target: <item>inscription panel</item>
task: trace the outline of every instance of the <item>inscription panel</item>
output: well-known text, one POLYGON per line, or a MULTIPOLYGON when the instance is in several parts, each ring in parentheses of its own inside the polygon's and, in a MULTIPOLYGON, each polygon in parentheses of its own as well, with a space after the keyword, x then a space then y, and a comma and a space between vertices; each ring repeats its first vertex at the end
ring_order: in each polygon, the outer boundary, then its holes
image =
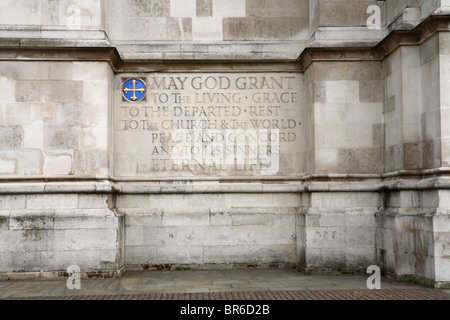
POLYGON ((161 176, 240 176, 297 175, 304 172, 304 99, 303 79, 301 74, 291 73, 156 73, 154 74, 124 74, 117 76, 116 82, 114 116, 114 171, 116 176, 161 176), (145 89, 141 84, 143 80, 145 89))

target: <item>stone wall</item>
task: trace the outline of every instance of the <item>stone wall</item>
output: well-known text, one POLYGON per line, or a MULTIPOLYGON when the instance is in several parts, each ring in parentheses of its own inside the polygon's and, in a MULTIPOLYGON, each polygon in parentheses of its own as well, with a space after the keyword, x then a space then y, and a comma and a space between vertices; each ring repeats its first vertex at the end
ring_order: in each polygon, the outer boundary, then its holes
POLYGON ((107 195, 72 193, 65 194, 46 192, 47 193, 0 195, 0 236, 2 244, 0 250, 0 271, 7 280, 25 276, 34 276, 39 275, 52 277, 57 274, 62 275, 69 265, 76 264, 83 270, 83 275, 96 276, 110 276, 116 274, 123 264, 119 234, 123 220, 106 207, 107 195))
POLYGON ((1 163, 0 174, 9 174, 18 176, 41 175, 71 175, 75 174, 92 175, 108 175, 107 155, 108 151, 109 95, 112 72, 108 64, 99 62, 43 62, 23 61, 13 62, 1 61, 0 71, 2 102, 0 106, 1 141, 0 158, 1 163))
POLYGON ((289 1, 285 0, 279 1, 235 0, 225 2, 216 0, 179 0, 149 1, 145 2, 137 1, 114 1, 106 2, 107 21, 107 30, 111 40, 116 41, 191 41, 214 40, 218 41, 283 40, 293 40, 306 39, 308 32, 308 2, 299 0, 289 1))
POLYGON ((110 109, 113 73, 108 62, 68 61, 44 62, 32 61, 1 61, 0 68, 2 99, 0 106, 0 128, 1 134, 0 157, 0 172, 3 182, 22 180, 30 183, 3 184, 0 206, 2 246, 0 250, 0 272, 63 272, 74 260, 87 274, 114 274, 122 267, 120 237, 122 219, 107 207, 107 193, 96 193, 104 188, 101 184, 76 182, 66 183, 64 177, 86 179, 90 177, 107 178, 109 174, 108 153, 111 148, 110 132, 110 109), (61 184, 36 183, 33 179, 42 180, 42 177, 54 177, 60 180, 61 184))
POLYGON ((300 200, 297 193, 276 194, 256 193, 241 194, 220 193, 222 194, 158 195, 125 195, 121 197, 118 205, 125 214, 125 263, 131 268, 143 269, 162 264, 189 265, 195 268, 231 268, 235 266, 272 264, 277 267, 294 263, 296 252, 296 227, 295 222, 300 200))
POLYGON ((369 265, 378 264, 387 275, 400 280, 415 276, 428 285, 447 286, 450 282, 450 259, 449 180, 450 154, 448 90, 449 1, 299 0, 245 0, 9 1, 0 3, 0 278, 64 276, 68 265, 80 265, 84 276, 113 276, 128 270, 189 266, 193 268, 275 268, 296 266, 309 271, 365 271, 369 265), (179 143, 174 136, 179 124, 191 146, 219 150, 226 130, 242 130, 244 139, 216 157, 207 167, 203 161, 212 159, 191 151, 177 159, 172 151, 179 143), (136 102, 124 98, 127 79, 139 80, 147 87, 146 99, 136 102), (367 20, 372 13, 368 6, 379 7, 379 27, 368 29, 367 20), (273 146, 260 139, 268 132, 278 139, 273 146), (238 163, 236 147, 243 147, 244 163, 238 163), (250 140, 257 135, 257 146, 250 140))

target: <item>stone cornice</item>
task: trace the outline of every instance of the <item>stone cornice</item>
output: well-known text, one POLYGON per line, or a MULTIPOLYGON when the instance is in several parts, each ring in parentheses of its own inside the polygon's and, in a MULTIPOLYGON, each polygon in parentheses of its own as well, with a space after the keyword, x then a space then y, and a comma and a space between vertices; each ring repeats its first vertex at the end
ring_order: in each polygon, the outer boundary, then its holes
POLYGON ((291 193, 314 192, 378 192, 389 191, 450 189, 450 170, 436 170, 427 175, 417 176, 396 175, 384 180, 381 175, 371 174, 347 175, 343 174, 325 175, 314 175, 302 177, 229 177, 225 179, 210 177, 195 177, 175 180, 161 179, 123 179, 102 177, 81 179, 81 177, 48 177, 44 179, 20 177, 23 179, 0 179, 0 194, 17 194, 24 193, 28 194, 43 193, 90 193, 111 194, 115 193, 132 194, 192 194, 215 193, 291 193))
POLYGON ((350 42, 334 47, 306 47, 299 55, 298 59, 281 59, 261 57, 257 59, 205 59, 193 57, 189 59, 179 59, 141 60, 123 59, 116 48, 112 46, 107 38, 95 40, 64 40, 5 38, 0 39, 0 60, 15 61, 19 60, 48 61, 102 61, 109 62, 113 71, 118 73, 128 72, 132 73, 147 72, 303 72, 315 61, 380 61, 401 46, 419 45, 438 32, 449 32, 450 16, 432 16, 420 23, 414 30, 404 31, 393 31, 375 46, 369 47, 356 46, 350 42))
POLYGON ((302 73, 314 62, 335 61, 381 61, 402 46, 412 46, 419 45, 437 33, 442 32, 449 32, 450 16, 431 16, 416 27, 415 29, 407 31, 393 31, 388 35, 374 47, 360 47, 356 46, 352 47, 350 42, 348 46, 312 48, 306 48, 300 55, 298 59, 302 67, 302 73))

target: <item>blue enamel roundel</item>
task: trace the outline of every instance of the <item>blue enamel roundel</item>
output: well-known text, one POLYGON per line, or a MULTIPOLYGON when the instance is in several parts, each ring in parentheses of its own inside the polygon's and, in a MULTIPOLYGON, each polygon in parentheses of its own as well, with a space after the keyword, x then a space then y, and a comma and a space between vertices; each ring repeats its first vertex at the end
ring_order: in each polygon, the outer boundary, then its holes
POLYGON ((127 79, 123 79, 122 94, 123 101, 132 102, 146 102, 146 85, 145 78, 129 78, 127 79))

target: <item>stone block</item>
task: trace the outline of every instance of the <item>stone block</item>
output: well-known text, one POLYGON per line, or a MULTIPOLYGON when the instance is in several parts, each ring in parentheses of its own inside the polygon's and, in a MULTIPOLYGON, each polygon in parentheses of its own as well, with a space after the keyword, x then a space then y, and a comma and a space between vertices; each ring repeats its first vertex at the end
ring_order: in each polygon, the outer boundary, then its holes
POLYGON ((137 172, 137 167, 136 158, 137 157, 126 154, 117 154, 117 152, 114 156, 114 172, 116 175, 127 176, 135 176, 137 172))
POLYGON ((11 212, 10 221, 10 230, 31 230, 54 229, 54 213, 52 210, 44 211, 38 211, 34 212, 30 210, 23 211, 15 210, 11 212))
POLYGON ((421 207, 428 208, 438 207, 439 205, 439 193, 436 191, 432 190, 428 191, 429 190, 424 190, 419 193, 421 207))
POLYGON ((75 102, 80 101, 82 97, 83 87, 83 83, 80 81, 75 81, 62 80, 58 81, 40 81, 40 102, 55 102, 64 103, 75 102))
POLYGON ((59 1, 49 0, 42 2, 41 7, 42 12, 41 21, 42 25, 59 25, 59 1))
POLYGON ((60 230, 42 230, 33 229, 29 230, 23 230, 22 235, 21 241, 26 252, 43 252, 48 251, 57 250, 63 247, 64 239, 64 232, 60 230))
POLYGON ((400 192, 391 192, 389 193, 387 198, 386 199, 387 205, 390 207, 415 207, 419 206, 419 193, 414 191, 402 191, 400 192))
POLYGON ((59 24, 67 26, 67 28, 72 29, 80 29, 83 27, 92 27, 96 26, 100 27, 102 24, 102 1, 100 0, 88 1, 90 0, 78 0, 74 3, 73 1, 69 0, 61 0, 59 3, 59 24), (79 21, 72 22, 75 14, 79 14, 79 21), (70 9, 74 4, 77 9, 76 10, 70 9))
POLYGON ((49 64, 48 73, 48 78, 46 79, 53 80, 64 80, 73 79, 72 72, 72 63, 64 62, 52 62, 49 64))
POLYGON ((0 230, 0 253, 6 253, 10 252, 19 254, 25 252, 24 238, 25 234, 25 230, 14 230, 8 229, 10 230, 0 230))
POLYGON ((350 247, 369 246, 375 247, 375 226, 366 226, 364 227, 350 227, 346 229, 347 236, 346 239, 345 244, 350 247))
POLYGON ((33 148, 43 150, 44 146, 44 140, 43 136, 44 124, 42 121, 34 121, 32 124, 23 126, 23 142, 24 148, 33 148))
POLYGON ((422 144, 420 143, 407 143, 403 145, 404 155, 404 168, 407 169, 418 169, 422 167, 422 144))
POLYGON ((0 211, 0 230, 9 230, 10 220, 10 212, 8 211, 0 211))
POLYGON ((353 173, 374 173, 381 172, 383 168, 382 157, 382 150, 379 148, 361 148, 357 149, 339 149, 337 158, 338 167, 340 172, 353 173))
POLYGON ((55 124, 55 118, 56 114, 55 109, 55 105, 52 103, 47 103, 35 102, 31 104, 31 119, 32 123, 39 122, 41 122, 51 124, 55 124))
POLYGON ((74 152, 73 172, 76 174, 100 174, 102 170, 106 170, 107 166, 107 156, 106 152, 99 151, 95 150, 80 150, 74 152))
POLYGON ((12 102, 16 102, 17 92, 16 91, 16 85, 17 85, 15 80, 11 80, 5 77, 1 76, 0 77, 0 94, 2 98, 2 102, 5 103, 12 102))
POLYGON ((41 271, 44 266, 48 266, 48 264, 43 264, 41 260, 41 252, 4 252, 0 254, 0 272, 24 272, 24 266, 26 266, 26 271, 30 272, 37 271, 41 271))
POLYGON ((126 221, 125 219, 126 226, 135 227, 139 227, 143 226, 147 227, 162 226, 162 213, 160 212, 144 212, 146 213, 127 214, 126 217, 126 221))
POLYGON ((196 0, 170 0, 170 17, 195 17, 196 15, 196 0))
POLYGON ((41 150, 25 150, 20 153, 19 158, 17 162, 17 174, 33 175, 37 175, 42 173, 42 168, 43 158, 41 150))
POLYGON ((91 229, 66 229, 64 232, 65 250, 75 251, 88 250, 111 250, 115 249, 118 245, 117 238, 117 230, 113 229, 101 229, 93 228, 91 229))
POLYGON ((441 257, 435 258, 435 265, 436 263, 435 270, 435 281, 449 282, 450 278, 450 261, 449 256, 443 256, 445 257, 441 257))
POLYGON ((144 227, 126 227, 125 232, 125 245, 128 246, 142 246, 144 243, 144 227))
POLYGON ((214 17, 246 17, 246 0, 232 0, 226 1, 216 0, 212 0, 213 2, 212 8, 214 17))
POLYGON ((108 197, 106 195, 100 194, 78 194, 78 208, 94 209, 107 208, 107 201, 108 197))
POLYGON ((237 245, 235 246, 207 246, 203 248, 204 254, 204 263, 259 263, 282 262, 295 262, 295 245, 282 245, 262 246, 254 245, 256 246, 237 245))
POLYGON ((49 150, 68 150, 77 149, 79 145, 80 136, 81 130, 79 126, 59 126, 47 125, 44 129, 44 135, 45 147, 49 150))
POLYGON ((88 229, 95 228, 100 229, 106 227, 105 223, 106 209, 85 209, 81 210, 77 209, 56 209, 54 216, 54 228, 63 230, 68 229, 88 229))
POLYGON ((118 269, 117 258, 117 251, 115 250, 91 250, 49 251, 40 253, 40 260, 43 266, 51 266, 51 271, 55 271, 66 270, 69 265, 76 265, 80 267, 81 271, 90 270, 112 270, 114 271, 118 269))
POLYGON ((315 164, 316 172, 319 173, 330 173, 337 172, 337 165, 339 149, 318 149, 316 150, 315 151, 315 164))
POLYGON ((77 198, 78 194, 28 194, 27 197, 26 208, 34 210, 35 209, 49 209, 47 210, 77 208, 77 204, 78 202, 77 198))
POLYGON ((45 156, 44 160, 43 169, 43 173, 46 174, 70 174, 72 171, 72 157, 68 155, 62 155, 58 156, 45 156))
POLYGON ((321 62, 319 63, 314 63, 314 75, 315 81, 331 81, 346 80, 350 81, 379 80, 383 80, 384 76, 377 62, 321 62))
POLYGON ((74 61, 71 66, 72 72, 72 80, 76 81, 93 80, 105 80, 108 76, 109 65, 104 62, 94 62, 74 61))
POLYGON ((435 251, 434 253, 436 258, 446 259, 446 258, 450 256, 450 248, 448 240, 450 235, 450 230, 450 228, 448 228, 449 231, 445 232, 435 232, 434 237, 434 241, 435 251))
POLYGON ((321 249, 321 266, 326 266, 329 268, 340 268, 347 267, 346 259, 345 250, 340 248, 325 248, 321 249))
POLYGON ((26 204, 26 195, 0 195, 0 210, 7 210, 24 209, 26 204))
POLYGON ((255 31, 254 28, 254 20, 250 18, 223 18, 223 41, 232 41, 253 40, 255 31))
POLYGON ((377 263, 379 263, 381 268, 387 271, 395 274, 395 257, 394 253, 388 250, 382 249, 377 249, 377 263))
MULTIPOLYGON (((180 230, 182 229, 178 227, 145 227, 143 235, 144 245, 146 246, 157 247, 162 245, 173 246, 177 246, 177 239, 182 237, 180 230)), ((193 227, 189 227, 183 230, 185 234, 193 227)), ((188 235, 186 240, 190 240, 191 235, 188 235)), ((180 245, 187 245, 183 244, 184 240, 180 245)))
POLYGON ((359 212, 352 213, 348 213, 347 211, 346 218, 346 226, 350 227, 355 226, 375 227, 376 223, 375 216, 376 210, 375 208, 365 213, 357 213, 359 212))
POLYGON ((160 246, 156 248, 156 257, 159 264, 202 264, 204 260, 203 257, 203 247, 199 246, 178 246, 174 247, 168 246, 160 246))
POLYGON ((154 264, 158 264, 159 262, 156 255, 156 247, 142 246, 125 246, 125 252, 124 263, 128 265, 139 264, 150 265, 154 264))
POLYGON ((229 193, 231 194, 226 194, 222 195, 221 200, 222 202, 227 204, 227 207, 242 207, 243 202, 245 205, 245 207, 251 207, 255 208, 260 207, 272 207, 273 202, 273 198, 265 194, 257 193, 253 193, 245 194, 239 193, 233 194, 229 193))
POLYGON ((439 41, 439 35, 435 35, 426 40, 420 47, 420 65, 422 66, 434 60, 438 59, 439 41))
POLYGON ((255 40, 296 40, 305 39, 308 34, 307 19, 303 18, 293 17, 287 17, 283 19, 280 19, 276 17, 266 17, 262 18, 258 17, 255 17, 254 20, 255 40))
POLYGON ((340 248, 344 246, 346 241, 346 227, 319 227, 317 228, 306 228, 306 240, 308 247, 313 248, 340 248))
POLYGON ((192 40, 223 40, 222 22, 222 18, 218 17, 198 17, 192 20, 192 40))
POLYGON ((148 195, 140 194, 142 195, 136 194, 137 195, 131 194, 122 194, 124 195, 120 195, 117 199, 117 207, 121 209, 124 208, 145 208, 149 206, 150 202, 149 196, 148 195))
POLYGON ((214 0, 196 0, 196 16, 199 17, 211 17, 213 13, 212 7, 213 1, 214 0))
POLYGON ((364 81, 359 81, 359 101, 362 102, 379 102, 383 101, 384 93, 384 85, 383 81, 377 80, 362 80, 364 81))
POLYGON ((444 235, 448 232, 450 231, 450 215, 434 215, 432 219, 432 230, 438 234, 440 234, 444 235))
POLYGON ((30 105, 26 103, 5 103, 5 112, 4 123, 7 125, 26 125, 30 123, 30 105))
POLYGON ((317 103, 325 103, 326 101, 326 83, 328 82, 322 81, 315 81, 313 85, 314 94, 313 101, 317 103))
POLYGON ((0 21, 4 24, 40 25, 41 15, 41 1, 32 0, 22 3, 9 1, 2 3, 1 8, 0 21), (17 14, 11 14, 14 10, 17 14))
POLYGON ((179 212, 181 213, 163 211, 162 224, 166 226, 190 226, 209 225, 209 213, 207 212, 200 213, 192 212, 179 212))
POLYGON ((307 247, 306 246, 305 255, 305 262, 307 267, 310 268, 320 267, 324 265, 322 262, 322 249, 307 247))
POLYGON ((12 174, 16 172, 16 160, 0 159, 0 174, 12 174))
POLYGON ((166 38, 169 40, 182 40, 180 41, 192 40, 192 18, 186 18, 178 17, 176 18, 166 18, 166 38))
POLYGON ((272 0, 268 1, 260 0, 247 0, 246 2, 247 16, 272 17, 308 17, 309 12, 308 7, 308 1, 296 0, 272 0))
POLYGON ((210 220, 210 225, 231 225, 232 223, 232 214, 229 212, 221 210, 216 210, 218 211, 211 211, 209 216, 210 220))
POLYGON ((56 125, 64 125, 68 126, 75 125, 89 125, 88 116, 86 113, 86 110, 84 110, 82 103, 79 102, 75 103, 56 103, 56 125))
POLYGON ((93 123, 107 119, 107 113, 108 99, 104 99, 108 96, 109 81, 103 80, 84 80, 82 83, 82 100, 84 103, 89 105, 88 113, 90 122, 93 123))
POLYGON ((344 253, 346 266, 348 268, 358 268, 365 269, 371 265, 377 264, 376 255, 376 247, 371 245, 362 245, 355 247, 348 247, 344 253))
POLYGON ((253 225, 293 225, 295 222, 295 215, 266 214, 248 214, 242 213, 244 214, 233 214, 231 217, 232 225, 236 226, 253 225))
POLYGON ((367 192, 331 192, 327 193, 315 193, 311 194, 311 207, 328 208, 349 208, 374 207, 376 208, 380 206, 380 199, 379 194, 375 193, 367 192))
POLYGON ((366 22, 369 16, 366 11, 370 5, 376 5, 380 6, 380 2, 378 1, 357 0, 345 2, 337 1, 319 1, 319 20, 320 26, 327 27, 365 27, 367 26, 366 22))
POLYGON ((346 214, 344 213, 334 213, 330 212, 332 213, 328 213, 320 214, 318 217, 318 227, 345 227, 347 223, 346 222, 346 214))
POLYGON ((358 101, 358 96, 354 94, 359 92, 359 81, 342 80, 338 81, 326 81, 326 101, 333 102, 354 102, 358 101))
POLYGON ((23 144, 23 129, 21 126, 17 125, 12 125, 14 126, 0 126, 0 150, 17 150, 22 148, 23 144))

